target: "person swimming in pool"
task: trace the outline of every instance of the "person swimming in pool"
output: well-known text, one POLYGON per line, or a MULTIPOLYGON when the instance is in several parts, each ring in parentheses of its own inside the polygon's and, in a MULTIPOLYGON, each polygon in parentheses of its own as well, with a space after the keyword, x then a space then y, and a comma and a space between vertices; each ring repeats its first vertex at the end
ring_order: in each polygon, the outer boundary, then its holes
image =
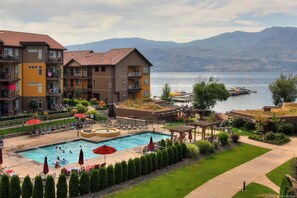
POLYGON ((73 151, 69 150, 69 153, 72 154, 72 152, 73 151))
POLYGON ((58 160, 60 160, 60 157, 58 156, 55 158, 58 160))

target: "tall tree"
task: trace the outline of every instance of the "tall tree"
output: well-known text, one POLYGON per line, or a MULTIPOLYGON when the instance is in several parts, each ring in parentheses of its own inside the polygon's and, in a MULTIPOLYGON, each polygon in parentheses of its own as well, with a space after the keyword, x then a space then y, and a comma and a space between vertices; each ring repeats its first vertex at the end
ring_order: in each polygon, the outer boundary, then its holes
POLYGON ((171 89, 169 85, 167 84, 169 83, 165 83, 164 87, 162 88, 162 92, 161 99, 163 100, 170 101, 172 97, 170 95, 171 89))
POLYGON ((289 75, 287 76, 281 73, 280 78, 279 78, 274 82, 269 85, 269 88, 272 94, 273 103, 277 106, 281 105, 285 102, 293 102, 296 100, 297 96, 297 85, 296 87, 297 81, 297 76, 289 75))
POLYGON ((202 81, 198 83, 195 84, 193 88, 193 107, 198 110, 201 120, 202 118, 203 120, 205 111, 210 109, 214 107, 218 101, 223 101, 227 100, 229 96, 229 92, 228 91, 223 83, 217 83, 214 78, 211 77, 208 82, 202 81))

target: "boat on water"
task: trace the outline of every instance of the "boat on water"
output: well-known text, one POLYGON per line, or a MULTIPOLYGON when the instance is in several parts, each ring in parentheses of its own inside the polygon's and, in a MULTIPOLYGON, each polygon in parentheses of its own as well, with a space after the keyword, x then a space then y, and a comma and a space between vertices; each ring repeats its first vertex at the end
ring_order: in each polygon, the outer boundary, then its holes
POLYGON ((228 90, 230 94, 230 96, 233 96, 246 95, 253 93, 257 93, 257 91, 253 91, 244 87, 232 87, 232 88, 228 90))

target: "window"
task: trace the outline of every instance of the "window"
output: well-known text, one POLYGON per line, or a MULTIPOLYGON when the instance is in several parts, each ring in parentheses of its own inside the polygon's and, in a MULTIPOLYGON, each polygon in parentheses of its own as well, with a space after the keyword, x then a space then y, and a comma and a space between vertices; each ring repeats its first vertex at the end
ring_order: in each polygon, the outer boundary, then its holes
POLYGON ((76 73, 80 73, 80 68, 76 68, 76 73))
POLYGON ((149 96, 148 91, 144 91, 143 95, 144 97, 148 97, 149 96))
POLYGON ((77 86, 78 85, 80 85, 80 80, 78 78, 76 81, 77 86))
POLYGON ((39 66, 38 73, 41 77, 42 74, 42 68, 43 67, 39 66))
POLYGON ((99 67, 97 65, 95 68, 95 72, 98 72, 99 71, 99 67))
POLYGON ((42 83, 38 83, 38 93, 42 93, 42 83))
POLYGON ((38 101, 38 109, 42 109, 43 103, 43 102, 40 98, 38 101))
POLYGON ((105 66, 102 66, 101 69, 102 72, 105 72, 105 66))
POLYGON ((42 60, 42 49, 38 49, 38 60, 42 60))
POLYGON ((15 68, 15 74, 18 75, 19 73, 19 65, 16 65, 15 68))
POLYGON ((15 49, 15 58, 18 59, 19 59, 19 49, 15 49))
POLYGON ((148 85, 148 81, 149 83, 148 79, 145 79, 144 81, 144 85, 148 85))
POLYGON ((149 68, 147 67, 143 67, 143 72, 144 74, 148 74, 149 72, 149 68))
POLYGON ((31 53, 37 53, 37 49, 28 49, 28 52, 31 53))
POLYGON ((4 48, 4 55, 8 55, 13 56, 13 49, 11 48, 4 48))
POLYGON ((93 85, 96 85, 96 81, 94 79, 93 81, 93 85))
POLYGON ((126 85, 126 81, 123 81, 123 84, 126 85))

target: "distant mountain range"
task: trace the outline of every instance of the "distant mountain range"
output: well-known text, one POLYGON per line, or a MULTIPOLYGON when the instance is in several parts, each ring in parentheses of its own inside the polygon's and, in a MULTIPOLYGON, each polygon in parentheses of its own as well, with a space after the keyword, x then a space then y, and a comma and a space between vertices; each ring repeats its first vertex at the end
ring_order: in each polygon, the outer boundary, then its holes
POLYGON ((230 33, 224 33, 207 39, 194 41, 186 43, 180 43, 164 41, 157 41, 138 38, 123 38, 111 39, 95 42, 75 45, 65 46, 69 51, 78 50, 93 50, 97 52, 102 52, 107 51, 112 48, 116 48, 135 47, 154 64, 153 71, 241 71, 289 71, 294 72, 297 68, 297 28, 289 27, 271 27, 258 32, 251 33, 238 31, 230 33))

